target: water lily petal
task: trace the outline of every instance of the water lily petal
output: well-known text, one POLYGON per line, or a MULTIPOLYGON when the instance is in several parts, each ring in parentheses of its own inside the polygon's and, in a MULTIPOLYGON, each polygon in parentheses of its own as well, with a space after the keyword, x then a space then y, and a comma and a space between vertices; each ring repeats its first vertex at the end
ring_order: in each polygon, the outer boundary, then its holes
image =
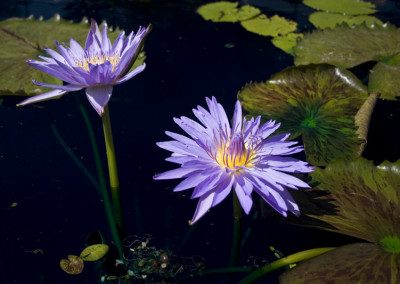
POLYGON ((198 221, 207 211, 211 208, 212 204, 215 194, 215 192, 211 192, 207 194, 200 197, 196 210, 192 219, 190 222, 191 225, 198 221))
POLYGON ((145 62, 144 64, 141 65, 135 68, 135 69, 124 76, 115 81, 114 85, 117 85, 122 83, 132 78, 144 70, 146 66, 145 62))
POLYGON ((67 91, 61 90, 52 90, 52 91, 39 95, 32 97, 29 98, 25 100, 18 104, 16 105, 19 106, 24 106, 28 104, 44 101, 52 99, 57 99, 59 98, 66 93, 67 93, 67 91))
POLYGON ((86 95, 90 103, 100 116, 102 116, 104 112, 104 107, 108 102, 111 96, 113 87, 109 85, 107 86, 98 86, 86 88, 86 95))
POLYGON ((54 85, 41 82, 37 82, 36 80, 32 80, 35 85, 51 88, 61 90, 69 92, 70 91, 77 91, 82 89, 84 87, 80 86, 72 85, 71 84, 67 85, 54 85))

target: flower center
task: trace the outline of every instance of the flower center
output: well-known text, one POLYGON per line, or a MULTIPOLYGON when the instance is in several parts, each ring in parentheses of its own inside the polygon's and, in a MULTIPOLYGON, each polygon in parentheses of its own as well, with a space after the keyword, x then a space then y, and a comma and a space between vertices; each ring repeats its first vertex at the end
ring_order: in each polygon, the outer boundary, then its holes
POLYGON ((387 236, 380 239, 379 242, 382 246, 384 250, 390 253, 400 253, 400 240, 398 236, 397 235, 393 235, 391 236, 387 236))
POLYGON ((235 170, 239 167, 246 166, 244 165, 249 165, 252 155, 251 151, 247 149, 242 137, 237 135, 220 148, 219 149, 217 154, 215 158, 219 165, 223 166, 230 169, 235 170))
POLYGON ((77 61, 76 64, 79 67, 86 70, 86 71, 90 71, 89 67, 89 63, 93 65, 99 65, 104 63, 108 60, 112 65, 112 71, 114 71, 115 66, 118 65, 118 64, 120 60, 120 56, 118 55, 109 56, 102 54, 101 54, 93 56, 85 57, 80 61, 77 61))

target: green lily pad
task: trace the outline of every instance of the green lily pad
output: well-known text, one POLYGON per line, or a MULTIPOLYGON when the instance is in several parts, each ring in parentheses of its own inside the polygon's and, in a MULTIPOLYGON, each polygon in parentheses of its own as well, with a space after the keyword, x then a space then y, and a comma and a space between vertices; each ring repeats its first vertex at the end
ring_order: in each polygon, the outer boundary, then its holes
POLYGON ((332 282, 337 283, 399 283, 400 275, 400 254, 390 254, 386 252, 379 246, 375 244, 365 243, 356 243, 343 246, 304 262, 287 271, 281 275, 279 279, 281 284, 328 283, 332 282))
MULTIPOLYGON (((52 89, 37 86, 32 83, 32 79, 51 84, 61 85, 62 81, 56 78, 27 65, 26 60, 31 59, 39 59, 39 55, 45 56, 48 54, 43 50, 44 46, 56 50, 55 40, 69 44, 70 37, 74 39, 83 46, 84 46, 88 32, 90 27, 87 20, 83 19, 81 23, 74 23, 61 19, 58 14, 52 18, 45 21, 32 18, 13 18, 6 20, 0 22, 0 95, 35 95, 43 93, 52 89)), ((117 29, 113 31, 109 30, 108 36, 112 42, 116 39, 120 31, 117 29)), ((143 62, 145 57, 142 53, 136 61, 134 67, 143 62)))
POLYGON ((382 21, 375 17, 366 15, 362 15, 352 16, 348 15, 331 13, 321 12, 313 12, 309 17, 309 21, 316 27, 322 29, 333 28, 337 25, 344 23, 348 24, 349 26, 365 24, 368 27, 372 27, 375 25, 383 25, 382 21))
POLYGON ((104 244, 94 244, 96 245, 91 245, 87 247, 81 252, 80 257, 85 261, 96 261, 102 258, 107 253, 109 249, 108 245, 104 244))
POLYGON ((303 0, 303 4, 315 9, 322 10, 329 12, 340 13, 350 15, 356 15, 371 14, 377 12, 375 9, 375 5, 371 3, 358 0, 322 0, 324 1, 318 0, 303 0))
POLYGON ((303 34, 299 33, 291 33, 281 36, 274 37, 271 41, 274 45, 275 46, 279 48, 285 52, 293 56, 294 54, 293 48, 296 46, 297 40, 303 37, 303 34))
POLYGON ((249 5, 245 5, 237 9, 238 2, 233 2, 221 1, 219 2, 211 3, 200 6, 196 11, 206 20, 210 20, 214 22, 235 22, 252 18, 260 14, 260 9, 256 8, 249 5))
POLYGON ((369 77, 368 88, 369 92, 380 92, 381 98, 391 100, 400 99, 400 66, 393 66, 385 64, 379 61, 372 69, 369 77))
POLYGON ((82 259, 82 258, 79 257, 74 255, 68 255, 68 259, 63 259, 60 261, 60 265, 61 269, 69 274, 71 274, 76 275, 81 273, 84 267, 84 263, 82 259))
POLYGON ((264 83, 251 83, 247 85, 239 92, 238 97, 244 109, 252 116, 262 115, 263 120, 273 119, 281 123, 280 132, 291 133, 291 139, 301 136, 304 144, 307 161, 313 165, 322 166, 334 160, 341 158, 351 160, 359 156, 360 148, 363 141, 356 134, 357 128, 354 123, 354 117, 368 96, 365 86, 349 71, 328 65, 310 65, 312 66, 291 67, 275 75, 264 83))
POLYGON ((386 161, 379 166, 375 166, 372 161, 367 160, 363 158, 359 158, 352 162, 339 161, 330 164, 324 169, 317 168, 311 175, 313 179, 320 183, 315 189, 331 193, 320 198, 332 199, 331 203, 336 206, 336 213, 333 215, 311 216, 317 219, 325 222, 335 227, 334 231, 376 243, 380 242, 384 238, 390 236, 400 236, 400 160, 395 163, 391 163, 386 161))
POLYGON ((393 25, 387 24, 381 26, 377 25, 373 28, 368 28, 365 24, 352 27, 343 24, 332 29, 318 30, 314 31, 310 34, 305 34, 303 39, 299 41, 294 49, 295 55, 295 65, 304 65, 311 64, 326 63, 345 68, 350 68, 368 61, 384 61, 392 58, 400 53, 400 30, 393 25))
POLYGON ((281 35, 285 35, 295 31, 297 27, 297 23, 295 22, 276 15, 270 18, 263 14, 261 14, 255 18, 249 20, 241 21, 241 25, 247 30, 254 33, 265 36, 269 36, 276 37, 281 35))

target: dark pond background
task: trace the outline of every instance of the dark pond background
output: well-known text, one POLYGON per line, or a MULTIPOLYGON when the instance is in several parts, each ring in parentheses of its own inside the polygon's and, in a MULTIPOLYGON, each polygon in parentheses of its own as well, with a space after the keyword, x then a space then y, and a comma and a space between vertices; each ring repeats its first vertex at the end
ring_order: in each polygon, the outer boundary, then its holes
MULTIPOLYGON (((110 106, 127 233, 130 239, 140 239, 151 234, 150 245, 169 251, 176 266, 181 262, 184 269, 181 275, 196 274, 195 263, 200 260, 205 261, 209 269, 228 267, 233 227, 231 196, 204 216, 192 230, 190 235, 188 223, 196 209, 197 200, 190 200, 190 191, 173 194, 172 189, 179 181, 153 181, 152 175, 175 167, 164 161, 169 153, 156 147, 155 142, 167 140, 164 130, 181 132, 171 118, 183 115, 194 118, 190 110, 200 104, 205 106, 205 96, 215 96, 231 117, 238 90, 250 81, 265 81, 273 74, 293 64, 293 58, 271 44, 270 39, 248 32, 238 24, 205 22, 195 11, 201 4, 214 1, 185 0, 111 1, 39 1, 0 1, 0 20, 12 17, 42 16, 46 20, 58 12, 62 18, 79 22, 84 17, 107 21, 110 26, 118 26, 128 32, 137 30, 139 26, 151 23, 154 27, 145 44, 147 69, 129 82, 115 87, 110 106)), ((95 165, 88 133, 73 95, 68 94, 61 99, 41 103, 19 109, 14 105, 24 98, 5 97, 0 108, 0 188, 2 195, 0 202, 0 283, 99 283, 102 272, 94 263, 85 263, 83 274, 76 276, 68 275, 59 268, 59 260, 70 254, 79 254, 84 247, 86 237, 94 230, 100 230, 107 241, 111 241, 101 196, 67 153, 55 134, 54 128, 84 165, 96 176, 95 165)), ((272 245, 286 255, 305 249, 345 244, 355 240, 340 235, 278 222, 279 217, 272 212, 264 219, 259 212, 258 197, 254 195, 255 205, 249 215, 243 218, 245 231, 252 224, 252 231, 243 247, 239 264, 243 266, 276 259, 268 247, 272 245)), ((271 0, 240 1, 259 7, 269 16, 276 14, 295 20, 300 31, 314 29, 307 19, 311 10, 297 1, 271 0)), ((101 120, 85 98, 84 92, 77 92, 91 119, 106 171, 106 157, 103 138, 101 120)), ((375 1, 380 11, 376 16, 400 26, 399 3, 394 1, 375 1)), ((379 141, 383 140, 390 144, 392 133, 381 133, 370 150, 370 156, 377 150, 383 159, 390 155, 390 147, 380 147, 379 141)), ((379 103, 384 113, 373 121, 386 123, 399 118, 398 113, 379 103)), ((225 277, 215 275, 184 280, 183 283, 220 283, 225 277)), ((258 283, 277 283, 280 271, 262 279, 258 283)), ((245 275, 239 274, 236 281, 245 275)))

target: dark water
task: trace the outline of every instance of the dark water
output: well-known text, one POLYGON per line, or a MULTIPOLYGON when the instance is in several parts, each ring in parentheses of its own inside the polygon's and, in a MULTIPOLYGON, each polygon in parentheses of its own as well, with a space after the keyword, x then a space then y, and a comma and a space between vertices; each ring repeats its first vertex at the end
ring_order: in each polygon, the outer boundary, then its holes
MULTIPOLYGON (((65 19, 79 21, 85 16, 129 31, 152 22, 153 28, 145 44, 147 69, 130 81, 115 87, 110 107, 120 179, 127 234, 132 239, 140 239, 148 234, 152 237, 150 244, 176 255, 175 264, 183 263, 185 271, 195 271, 193 263, 200 259, 205 261, 210 269, 228 266, 233 228, 231 197, 202 217, 190 235, 188 223, 196 207, 197 200, 189 200, 190 193, 173 193, 172 188, 178 181, 153 181, 152 176, 175 166, 164 161, 169 153, 156 147, 155 142, 167 140, 164 130, 180 132, 171 118, 183 115, 193 117, 190 110, 198 105, 205 105, 205 96, 215 96, 231 116, 238 90, 250 81, 265 81, 273 74, 293 64, 293 58, 273 46, 268 39, 248 32, 238 24, 205 22, 195 11, 204 1, 4 1, 0 2, 0 20, 12 17, 43 16, 45 20, 57 12, 65 19)), ((79 254, 84 247, 86 236, 95 230, 100 230, 107 241, 111 240, 101 197, 87 177, 66 152, 59 137, 71 148, 75 156, 96 176, 94 159, 88 133, 73 95, 68 94, 61 99, 22 108, 14 107, 22 98, 5 98, 0 109, 0 188, 2 195, 0 202, 1 217, 0 250, 0 283, 99 283, 101 272, 95 264, 87 263, 83 273, 77 276, 68 275, 59 268, 59 260, 70 254, 79 254), (17 202, 17 206, 11 207, 12 202, 17 202)), ((271 261, 275 259, 268 247, 272 245, 286 255, 305 249, 345 244, 354 240, 340 235, 299 227, 261 218, 257 205, 244 220, 244 229, 252 224, 252 231, 242 250, 240 264, 245 265, 264 260, 271 261)), ((279 1, 255 0, 242 2, 258 5, 268 15, 277 14, 298 21, 300 31, 313 29, 306 19, 311 10, 295 1, 279 1)), ((97 139, 105 170, 106 164, 101 120, 85 98, 84 92, 77 92, 89 115, 97 139)), ((376 16, 399 24, 399 4, 392 1, 383 1, 377 8, 382 12, 376 16)), ((221 283, 222 276, 205 276, 185 283, 221 283)), ((277 283, 278 272, 263 278, 259 283, 277 283)), ((374 155, 374 149, 370 150, 370 156, 374 155)))

